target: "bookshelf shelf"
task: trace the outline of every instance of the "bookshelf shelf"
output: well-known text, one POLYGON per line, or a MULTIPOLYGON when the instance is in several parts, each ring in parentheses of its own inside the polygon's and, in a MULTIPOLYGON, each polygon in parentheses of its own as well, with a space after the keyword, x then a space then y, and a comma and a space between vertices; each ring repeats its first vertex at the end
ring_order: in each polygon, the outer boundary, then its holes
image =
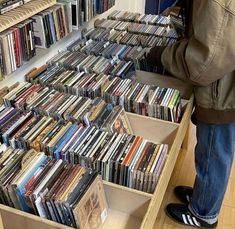
POLYGON ((48 8, 56 3, 56 0, 34 0, 27 3, 6 13, 2 15, 0 15, 0 32, 2 32, 7 29, 23 21, 40 12, 48 8))

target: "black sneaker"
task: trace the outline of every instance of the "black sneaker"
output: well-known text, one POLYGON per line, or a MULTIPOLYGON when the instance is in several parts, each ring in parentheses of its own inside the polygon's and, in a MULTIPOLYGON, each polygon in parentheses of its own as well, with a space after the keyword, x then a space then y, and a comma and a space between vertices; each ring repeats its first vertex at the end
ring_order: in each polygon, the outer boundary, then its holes
POLYGON ((166 213, 168 216, 169 217, 177 222, 186 226, 189 226, 201 228, 214 228, 216 227, 218 222, 216 222, 213 224, 209 224, 193 215, 189 210, 187 205, 183 204, 168 204, 166 207, 166 213))
POLYGON ((182 202, 186 204, 188 204, 190 201, 192 197, 193 189, 192 187, 186 186, 176 186, 174 190, 174 192, 177 198, 182 202))

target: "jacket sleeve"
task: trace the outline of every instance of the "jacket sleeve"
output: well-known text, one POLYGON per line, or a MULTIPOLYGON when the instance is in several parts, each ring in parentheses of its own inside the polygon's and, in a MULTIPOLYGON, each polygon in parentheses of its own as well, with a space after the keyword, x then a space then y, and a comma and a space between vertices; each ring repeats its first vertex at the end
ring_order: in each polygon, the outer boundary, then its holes
POLYGON ((193 33, 191 37, 180 41, 166 48, 162 54, 161 59, 163 66, 174 76, 196 85, 206 86, 223 77, 227 73, 232 72, 235 68, 234 66, 235 62, 235 35, 234 31, 235 27, 235 19, 232 9, 227 8, 226 4, 232 1, 224 0, 194 0, 193 7, 192 29, 193 33))

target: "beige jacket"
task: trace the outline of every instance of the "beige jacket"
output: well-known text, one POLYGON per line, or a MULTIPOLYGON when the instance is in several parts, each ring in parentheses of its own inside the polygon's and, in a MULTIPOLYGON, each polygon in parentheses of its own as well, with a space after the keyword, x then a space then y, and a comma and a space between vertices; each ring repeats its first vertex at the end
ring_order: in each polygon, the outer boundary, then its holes
POLYGON ((192 23, 191 27, 192 33, 189 39, 182 40, 165 49, 161 57, 162 64, 174 76, 181 79, 186 80, 195 85, 194 91, 196 103, 195 110, 195 114, 198 120, 208 123, 226 123, 235 122, 235 0, 193 0, 193 7, 192 23))

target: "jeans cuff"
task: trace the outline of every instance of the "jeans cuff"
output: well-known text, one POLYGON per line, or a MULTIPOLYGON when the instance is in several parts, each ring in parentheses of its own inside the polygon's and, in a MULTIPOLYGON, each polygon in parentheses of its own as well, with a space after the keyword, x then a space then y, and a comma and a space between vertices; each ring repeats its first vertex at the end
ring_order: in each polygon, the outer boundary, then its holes
POLYGON ((198 218, 208 223, 208 224, 212 224, 216 222, 218 219, 218 214, 210 216, 202 216, 195 211, 195 207, 194 209, 193 207, 190 203, 188 206, 188 207, 191 213, 198 218))

